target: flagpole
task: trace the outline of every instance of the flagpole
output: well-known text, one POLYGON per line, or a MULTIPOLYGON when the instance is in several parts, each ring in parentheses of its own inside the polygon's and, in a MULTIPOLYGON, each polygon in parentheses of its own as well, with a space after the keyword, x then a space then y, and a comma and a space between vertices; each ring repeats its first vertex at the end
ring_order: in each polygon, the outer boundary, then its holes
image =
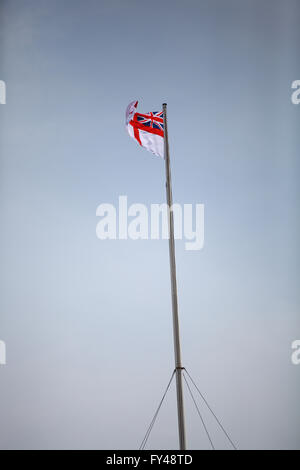
POLYGON ((167 105, 165 102, 163 105, 164 133, 164 152, 166 176, 166 190, 168 209, 169 241, 169 250, 170 266, 171 282, 172 300, 173 322, 174 345, 175 359, 176 381, 177 399, 178 425, 180 450, 186 450, 185 426, 183 394, 182 379, 182 370, 180 340, 178 310, 177 290, 176 271, 175 252, 174 229, 174 221, 172 207, 173 202, 172 198, 171 175, 169 150, 167 120, 167 105))

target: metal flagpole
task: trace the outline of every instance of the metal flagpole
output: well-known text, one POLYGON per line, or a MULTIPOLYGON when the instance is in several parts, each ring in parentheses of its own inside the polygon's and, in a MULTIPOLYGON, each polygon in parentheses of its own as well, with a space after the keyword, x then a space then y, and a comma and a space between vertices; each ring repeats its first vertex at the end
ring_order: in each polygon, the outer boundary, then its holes
POLYGON ((163 105, 164 133, 164 152, 166 176, 166 190, 168 209, 169 239, 169 246, 170 268, 171 280, 172 300, 173 322, 174 345, 175 357, 176 382, 177 396, 178 424, 179 436, 179 442, 180 450, 186 450, 184 408, 183 398, 182 375, 182 369, 180 344, 179 323, 178 312, 177 289, 176 272, 175 253, 174 230, 174 221, 172 207, 173 202, 172 197, 171 176, 169 150, 167 120, 167 105, 165 102, 163 105))

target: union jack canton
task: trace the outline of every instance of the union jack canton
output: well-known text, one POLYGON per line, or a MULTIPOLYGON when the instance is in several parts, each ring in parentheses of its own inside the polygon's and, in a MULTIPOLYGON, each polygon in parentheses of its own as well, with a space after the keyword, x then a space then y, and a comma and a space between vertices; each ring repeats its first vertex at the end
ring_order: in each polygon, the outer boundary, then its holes
POLYGON ((129 135, 141 145, 154 154, 164 158, 164 136, 163 111, 157 112, 150 112, 146 114, 136 113, 138 101, 133 101, 128 106, 126 112, 126 124, 129 135))

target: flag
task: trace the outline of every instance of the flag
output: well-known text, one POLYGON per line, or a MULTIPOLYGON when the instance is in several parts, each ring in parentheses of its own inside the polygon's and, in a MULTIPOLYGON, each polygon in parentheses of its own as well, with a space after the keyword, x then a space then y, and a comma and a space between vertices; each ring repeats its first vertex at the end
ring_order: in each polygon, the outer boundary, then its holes
POLYGON ((164 158, 164 134, 163 111, 157 112, 153 112, 142 114, 136 112, 138 101, 133 101, 128 106, 126 110, 126 125, 129 135, 138 142, 138 144, 144 147, 151 152, 156 155, 164 158))

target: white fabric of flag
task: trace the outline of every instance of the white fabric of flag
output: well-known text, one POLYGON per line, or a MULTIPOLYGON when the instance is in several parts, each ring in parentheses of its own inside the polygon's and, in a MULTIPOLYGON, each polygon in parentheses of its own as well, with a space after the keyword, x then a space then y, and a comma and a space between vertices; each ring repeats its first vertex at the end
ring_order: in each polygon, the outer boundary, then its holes
POLYGON ((129 135, 139 144, 154 154, 163 158, 164 158, 164 130, 163 111, 157 112, 151 112, 144 114, 137 112, 138 101, 132 101, 128 106, 126 110, 126 124, 129 135))

